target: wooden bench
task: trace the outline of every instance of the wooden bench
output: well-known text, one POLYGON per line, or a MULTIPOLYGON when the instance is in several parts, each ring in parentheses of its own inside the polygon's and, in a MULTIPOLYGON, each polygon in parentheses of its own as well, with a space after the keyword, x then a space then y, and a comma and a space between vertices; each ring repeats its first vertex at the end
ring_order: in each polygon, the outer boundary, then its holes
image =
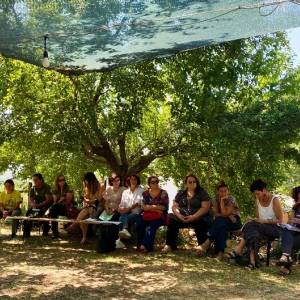
POLYGON ((42 217, 36 217, 16 216, 9 216, 5 219, 8 220, 16 220, 23 221, 42 222, 55 222, 67 224, 68 223, 86 224, 99 225, 119 225, 120 223, 121 222, 109 221, 102 221, 94 219, 89 218, 85 220, 67 219, 58 219, 42 217))
POLYGON ((10 216, 5 219, 16 220, 36 221, 45 222, 50 222, 69 223, 76 223, 80 224, 85 223, 83 224, 108 225, 119 225, 120 223, 121 222, 109 221, 102 221, 94 219, 79 220, 73 219, 59 219, 40 217, 30 217, 20 216, 16 216, 12 217, 10 216))

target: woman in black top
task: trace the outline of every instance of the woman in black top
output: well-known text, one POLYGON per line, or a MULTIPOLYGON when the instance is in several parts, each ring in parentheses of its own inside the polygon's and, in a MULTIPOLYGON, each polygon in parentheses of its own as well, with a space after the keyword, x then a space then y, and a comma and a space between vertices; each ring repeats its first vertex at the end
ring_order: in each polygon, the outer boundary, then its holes
POLYGON ((66 194, 70 189, 68 185, 64 176, 64 175, 61 174, 57 176, 54 183, 53 196, 53 202, 56 203, 60 203, 64 201, 66 196, 66 194))
POLYGON ((171 250, 175 250, 177 247, 178 234, 180 228, 193 228, 195 231, 198 243, 200 246, 206 239, 207 230, 211 219, 209 212, 211 204, 208 193, 201 187, 198 179, 196 176, 191 174, 185 178, 185 183, 186 189, 178 192, 173 203, 172 209, 173 213, 170 216, 167 232, 166 245, 163 250, 163 252, 167 252, 171 250))
MULTIPOLYGON (((66 181, 65 176, 61 174, 56 177, 54 186, 53 195, 54 204, 50 207, 49 212, 49 217, 55 219, 56 219, 60 216, 66 216, 69 218, 77 218, 78 212, 79 212, 76 207, 76 203, 74 200, 74 193, 70 190, 69 186, 66 181)), ((55 239, 59 238, 58 223, 53 220, 51 226, 53 235, 52 238, 55 239)))

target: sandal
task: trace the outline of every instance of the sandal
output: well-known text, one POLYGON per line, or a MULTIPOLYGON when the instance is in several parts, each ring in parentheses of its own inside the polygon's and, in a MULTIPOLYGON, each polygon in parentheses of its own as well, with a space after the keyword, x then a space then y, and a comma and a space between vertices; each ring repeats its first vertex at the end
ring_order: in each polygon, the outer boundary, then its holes
POLYGON ((281 266, 289 268, 291 266, 293 262, 292 258, 288 255, 283 254, 280 259, 276 262, 276 266, 281 266))
POLYGON ((200 246, 199 246, 196 251, 196 256, 198 257, 202 257, 206 255, 207 251, 200 246))
POLYGON ((241 255, 238 255, 235 250, 230 251, 232 252, 226 254, 226 256, 230 259, 235 259, 241 255))
POLYGON ((254 270, 256 268, 254 264, 250 263, 245 267, 247 270, 253 271, 251 270, 254 270))
POLYGON ((168 253, 172 251, 172 249, 169 245, 165 245, 163 249, 162 248, 161 253, 168 253))
POLYGON ((140 245, 142 246, 138 247, 138 250, 137 248, 138 252, 146 254, 147 252, 148 254, 148 250, 144 247, 146 246, 140 245))
POLYGON ((88 241, 84 238, 82 238, 81 242, 80 240, 80 245, 85 245, 87 242, 88 241))

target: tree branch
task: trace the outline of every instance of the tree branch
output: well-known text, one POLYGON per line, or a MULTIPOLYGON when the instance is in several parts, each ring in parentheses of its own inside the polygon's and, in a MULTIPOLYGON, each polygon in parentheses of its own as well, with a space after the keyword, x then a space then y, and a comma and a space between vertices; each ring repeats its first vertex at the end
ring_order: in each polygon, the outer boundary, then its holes
POLYGON ((126 135, 127 134, 123 133, 118 140, 119 149, 120 153, 120 157, 121 161, 123 167, 127 169, 128 167, 128 162, 126 152, 126 144, 125 146, 126 140, 126 135))
MULTIPOLYGON (((94 109, 90 114, 89 120, 92 122, 92 126, 85 126, 85 131, 89 134, 85 134, 85 139, 86 137, 91 152, 96 155, 100 158, 101 157, 105 159, 106 163, 111 169, 115 171, 119 171, 119 167, 118 161, 115 154, 112 150, 105 136, 98 126, 96 117, 94 109), (94 134, 98 141, 97 142, 98 145, 96 145, 91 138, 90 132, 90 128, 94 128, 94 134)), ((74 86, 75 99, 78 99, 78 95, 80 88, 73 76, 69 76, 70 79, 74 86)), ((84 127, 85 121, 78 114, 78 118, 82 120, 79 127, 84 127)), ((94 155, 92 159, 95 159, 94 155)))
POLYGON ((93 160, 91 161, 96 162, 102 165, 107 165, 107 161, 103 157, 95 156, 92 152, 90 148, 85 145, 82 145, 81 149, 82 149, 84 156, 88 159, 93 160))
POLYGON ((155 159, 164 157, 180 149, 180 148, 182 140, 181 137, 176 144, 172 147, 167 148, 158 150, 152 153, 150 153, 146 155, 142 155, 139 159, 133 166, 129 168, 128 173, 129 174, 137 174, 139 173, 151 164, 155 159))
POLYGON ((156 159, 157 157, 157 156, 153 154, 149 154, 147 155, 141 156, 136 164, 128 169, 128 175, 131 174, 137 174, 141 172, 143 170, 150 165, 150 163, 156 159))
POLYGON ((98 84, 93 98, 93 102, 96 104, 97 104, 100 98, 100 97, 104 95, 110 91, 112 90, 108 89, 105 89, 104 91, 103 85, 105 81, 106 78, 104 77, 108 74, 102 74, 99 84, 98 84))

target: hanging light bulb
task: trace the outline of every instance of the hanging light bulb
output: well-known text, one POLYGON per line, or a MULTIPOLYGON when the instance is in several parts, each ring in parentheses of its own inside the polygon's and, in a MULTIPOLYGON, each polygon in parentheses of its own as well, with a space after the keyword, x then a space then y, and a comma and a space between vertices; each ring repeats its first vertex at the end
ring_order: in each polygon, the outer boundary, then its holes
POLYGON ((44 68, 48 68, 50 65, 48 53, 47 48, 47 42, 48 36, 47 33, 44 37, 44 50, 42 64, 44 68))

